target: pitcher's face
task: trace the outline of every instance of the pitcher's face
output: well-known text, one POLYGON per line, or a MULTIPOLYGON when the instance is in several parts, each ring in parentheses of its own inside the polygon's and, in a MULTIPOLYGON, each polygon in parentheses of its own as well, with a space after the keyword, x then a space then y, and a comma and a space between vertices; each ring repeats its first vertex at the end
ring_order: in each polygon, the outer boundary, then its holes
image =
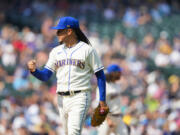
POLYGON ((58 37, 59 42, 61 43, 65 42, 70 39, 70 38, 72 34, 72 29, 61 29, 57 30, 57 33, 56 33, 58 37))

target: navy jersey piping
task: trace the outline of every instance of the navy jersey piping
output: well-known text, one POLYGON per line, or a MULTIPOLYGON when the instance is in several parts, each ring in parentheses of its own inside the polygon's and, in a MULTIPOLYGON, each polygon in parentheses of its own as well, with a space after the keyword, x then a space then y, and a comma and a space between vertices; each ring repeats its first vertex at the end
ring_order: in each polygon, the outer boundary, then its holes
MULTIPOLYGON (((68 85, 68 91, 70 88, 70 77, 71 69, 71 65, 69 65, 69 72, 68 85)), ((71 53, 70 58, 71 60, 72 55, 76 50, 80 49, 83 45, 83 44, 78 48, 76 49, 71 53)))

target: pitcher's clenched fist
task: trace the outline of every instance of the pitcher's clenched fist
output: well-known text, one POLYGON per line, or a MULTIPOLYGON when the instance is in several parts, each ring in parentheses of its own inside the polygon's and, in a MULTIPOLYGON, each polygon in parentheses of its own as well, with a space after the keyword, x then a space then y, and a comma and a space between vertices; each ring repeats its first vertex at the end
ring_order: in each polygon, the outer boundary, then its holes
POLYGON ((36 60, 30 60, 27 64, 28 69, 32 72, 34 72, 36 69, 36 60))

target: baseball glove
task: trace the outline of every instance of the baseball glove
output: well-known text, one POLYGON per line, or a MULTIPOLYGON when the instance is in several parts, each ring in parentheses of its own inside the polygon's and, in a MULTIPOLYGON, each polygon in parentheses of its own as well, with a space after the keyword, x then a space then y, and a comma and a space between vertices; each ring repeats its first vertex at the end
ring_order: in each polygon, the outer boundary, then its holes
POLYGON ((109 113, 109 107, 108 106, 104 107, 103 108, 102 110, 99 104, 99 106, 97 107, 96 107, 93 113, 91 120, 91 125, 94 127, 98 126, 102 124, 106 118, 108 113, 109 113))

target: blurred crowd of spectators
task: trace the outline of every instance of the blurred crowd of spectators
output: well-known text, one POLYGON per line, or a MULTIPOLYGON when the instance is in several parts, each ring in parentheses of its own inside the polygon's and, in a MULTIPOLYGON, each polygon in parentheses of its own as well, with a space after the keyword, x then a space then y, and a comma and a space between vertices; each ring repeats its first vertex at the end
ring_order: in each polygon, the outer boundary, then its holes
MULTIPOLYGON (((86 34, 92 44, 96 49, 102 60, 105 67, 113 63, 119 64, 123 69, 123 74, 121 80, 119 80, 120 88, 122 92, 120 104, 123 116, 123 121, 131 127, 131 135, 176 135, 180 134, 180 75, 175 69, 180 70, 180 33, 173 37, 171 41, 167 38, 169 33, 165 31, 161 32, 158 39, 155 39, 152 33, 145 34, 140 43, 133 39, 128 38, 122 31, 116 31, 112 39, 106 38, 101 38, 100 34, 94 31, 92 33, 87 26, 86 13, 102 14, 104 20, 122 19, 125 27, 138 27, 153 20, 158 22, 162 20, 164 16, 170 16, 179 12, 179 5, 177 0, 156 2, 152 0, 147 0, 141 3, 140 0, 129 1, 123 0, 122 1, 114 0, 109 1, 89 0, 84 1, 82 0, 70 1, 63 0, 59 1, 55 0, 24 0, 20 1, 16 0, 10 1, 6 1, 0 1, 0 94, 0 135, 63 135, 62 123, 59 119, 57 107, 56 80, 55 75, 46 83, 38 80, 31 76, 27 70, 26 64, 28 60, 35 58, 39 68, 43 67, 48 58, 49 51, 58 44, 55 36, 55 32, 49 29, 54 23, 54 18, 65 15, 71 15, 79 18, 82 31, 86 34), (19 14, 28 18, 35 17, 37 22, 34 22, 39 30, 35 29, 31 25, 27 26, 25 20, 22 20, 21 25, 16 24, 17 20, 11 21, 12 13, 19 14), (140 4, 145 5, 137 8, 140 4), (12 21, 15 25, 9 24, 12 21)), ((90 116, 95 105, 95 100, 96 78, 92 77, 93 93, 93 98, 92 105, 87 116, 82 135, 97 135, 96 129, 90 126, 90 116)))
POLYGON ((40 24, 42 23, 47 16, 52 16, 50 17, 56 18, 60 16, 68 15, 76 17, 83 20, 90 19, 87 21, 94 21, 94 20, 103 22, 104 20, 108 21, 122 19, 127 26, 138 27, 136 26, 141 25, 147 23, 152 19, 160 23, 162 16, 170 15, 172 11, 174 13, 179 13, 180 4, 178 0, 142 0, 102 0, 104 1, 96 0, 9 0, 5 1, 0 1, 0 23, 4 19, 4 20, 11 21, 19 26, 23 26, 23 24, 30 25, 35 29, 39 29, 40 24))

